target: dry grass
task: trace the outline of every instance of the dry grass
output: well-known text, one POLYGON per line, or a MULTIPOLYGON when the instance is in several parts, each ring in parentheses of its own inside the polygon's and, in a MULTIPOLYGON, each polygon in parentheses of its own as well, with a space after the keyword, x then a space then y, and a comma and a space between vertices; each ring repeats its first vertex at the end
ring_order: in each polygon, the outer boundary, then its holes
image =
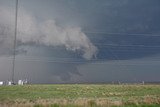
POLYGON ((160 86, 158 85, 31 85, 27 86, 0 87, 0 107, 103 107, 118 106, 131 105, 135 105, 137 106, 146 104, 147 105, 154 105, 152 104, 160 105, 160 86))
POLYGON ((32 101, 33 100, 26 100, 18 99, 14 101, 6 101, 2 103, 0 103, 0 107, 2 106, 3 107, 34 107, 35 105, 39 105, 39 106, 41 105, 43 107, 52 107, 52 105, 58 105, 58 107, 70 107, 67 105, 71 105, 75 107, 107 107, 116 106, 133 105, 140 105, 144 104, 149 105, 155 104, 160 105, 160 98, 156 98, 148 96, 146 96, 142 98, 131 98, 127 101, 119 100, 113 100, 106 98, 90 98, 92 99, 86 98, 70 99, 40 99, 32 101))

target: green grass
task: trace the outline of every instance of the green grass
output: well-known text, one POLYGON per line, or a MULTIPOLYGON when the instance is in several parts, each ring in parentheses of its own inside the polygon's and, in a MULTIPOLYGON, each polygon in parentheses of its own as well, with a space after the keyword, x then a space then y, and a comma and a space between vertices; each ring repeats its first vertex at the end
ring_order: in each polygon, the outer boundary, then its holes
POLYGON ((34 106, 35 107, 45 107, 43 106, 52 107, 79 107, 84 106, 97 107, 110 106, 131 107, 156 107, 160 106, 160 85, 85 85, 81 84, 81 85, 76 84, 72 85, 73 84, 64 85, 60 84, 62 85, 35 85, 15 86, 0 86, 0 103, 1 105, 8 104, 6 105, 15 104, 23 104, 25 105, 30 104, 34 106))

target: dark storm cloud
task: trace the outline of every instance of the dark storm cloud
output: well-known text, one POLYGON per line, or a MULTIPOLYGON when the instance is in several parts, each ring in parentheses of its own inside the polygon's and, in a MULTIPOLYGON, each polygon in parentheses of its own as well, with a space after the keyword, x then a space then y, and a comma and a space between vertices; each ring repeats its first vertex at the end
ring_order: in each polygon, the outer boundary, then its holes
POLYGON ((45 60, 32 60, 21 58, 17 58, 16 63, 16 70, 15 75, 16 81, 21 78, 27 78, 30 82, 35 83, 63 83, 74 82, 72 81, 71 80, 73 75, 75 75, 79 77, 83 76, 78 72, 77 67, 79 64, 68 63, 67 61, 65 62, 57 61, 49 60, 51 61, 45 60))
POLYGON ((93 43, 97 46, 99 50, 99 54, 96 56, 100 59, 108 59, 106 60, 120 59, 124 60, 125 59, 133 59, 138 58, 151 56, 160 53, 160 36, 147 36, 135 35, 131 36, 123 34, 121 36, 117 35, 110 35, 106 37, 106 36, 101 35, 101 37, 97 37, 97 35, 95 38, 91 38, 92 41, 94 41, 93 43), (96 42, 95 40, 96 37, 96 42))
POLYGON ((110 50, 114 52, 122 59, 131 59, 135 58, 148 56, 154 54, 158 54, 159 52, 158 47, 153 47, 159 45, 160 37, 153 37, 152 35, 160 35, 160 22, 159 24, 160 14, 159 16, 160 11, 159 4, 160 4, 159 0, 150 1, 150 0, 133 1, 129 0, 103 0, 99 1, 95 0, 87 0, 89 1, 81 0, 82 1, 74 0, 66 0, 68 1, 60 0, 42 1, 38 2, 35 0, 27 2, 25 1, 21 2, 25 8, 29 7, 29 10, 32 10, 35 15, 41 17, 43 14, 50 17, 54 17, 60 25, 66 26, 69 25, 74 26, 76 25, 81 26, 82 30, 95 44, 100 48, 99 53, 99 58, 103 58, 114 59, 114 55, 107 55, 111 52, 107 52, 110 50), (140 47, 132 46, 134 47, 108 46, 102 46, 107 44, 126 45, 145 45, 144 47, 140 47), (123 33, 114 35, 108 34, 106 33, 123 33), (133 35, 131 36, 126 34, 141 34, 139 35, 133 35), (148 36, 140 35, 142 34, 148 34, 148 36), (40 5, 35 7, 35 4, 40 5), (86 33, 90 31, 92 33, 86 33), (133 49, 135 53, 133 55, 133 49), (32 2, 32 5, 29 3, 32 2), (48 7, 48 10, 45 9, 48 7), (51 14, 48 13, 53 13, 51 14))
POLYGON ((88 34, 92 41, 96 44, 100 51, 98 57, 102 59, 106 58, 107 59, 131 59, 145 57, 156 54, 160 54, 160 17, 159 12, 160 14, 160 1, 156 0, 152 1, 148 0, 135 1, 127 0, 119 1, 119 3, 113 0, 114 1, 106 1, 106 5, 101 6, 99 10, 95 10, 98 11, 94 13, 96 17, 92 17, 92 26, 89 26, 91 24, 88 24, 88 29, 86 27, 85 31, 89 30, 88 34))
MULTIPOLYGON (((159 62, 150 63, 158 65, 148 65, 146 68, 146 63, 138 66, 139 62, 145 60, 141 58, 153 57, 160 54, 160 13, 160 0, 86 0, 19 0, 19 10, 27 10, 22 12, 22 17, 20 17, 21 21, 19 29, 22 32, 18 34, 17 43, 17 49, 23 53, 16 56, 16 79, 23 78, 29 78, 34 83, 52 83, 83 82, 105 82, 115 80, 119 80, 134 81, 134 77, 140 80, 150 80, 154 81, 158 79, 159 62), (43 41, 38 40, 42 35, 46 35, 43 41), (122 62, 122 68, 120 63, 117 65, 111 61, 122 62), (69 37, 62 33, 62 31, 70 33, 69 37), (134 64, 131 66, 126 64, 134 64), (84 59, 91 59, 90 61, 84 59), (44 32, 41 32, 42 28, 44 32), (94 57, 98 59, 92 59, 94 57), (112 66, 106 66, 110 64, 112 66), (153 76, 150 79, 149 76, 153 76)), ((12 54, 12 37, 11 39, 12 32, 10 32, 9 37, 6 41, 4 39, 0 39, 0 54, 12 54)), ((9 2, 9 0, 0 0, 0 4, 10 6, 14 9, 13 3, 9 2)), ((2 35, 3 27, 1 27, 0 30, 2 35)), ((6 21, 0 20, 3 24, 6 21)), ((5 72, 6 68, 4 68, 5 72)), ((1 18, 6 19, 2 17, 1 18)))

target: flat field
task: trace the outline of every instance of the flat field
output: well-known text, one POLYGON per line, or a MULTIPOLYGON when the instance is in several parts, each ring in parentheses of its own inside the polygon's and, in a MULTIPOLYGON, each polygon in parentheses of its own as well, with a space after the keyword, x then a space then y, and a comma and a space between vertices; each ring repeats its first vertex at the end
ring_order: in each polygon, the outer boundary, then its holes
POLYGON ((0 107, 52 107, 113 107, 145 107, 160 107, 160 85, 107 85, 103 84, 99 85, 89 84, 60 84, 56 85, 32 85, 16 86, 18 85, 12 86, 0 86, 0 107))

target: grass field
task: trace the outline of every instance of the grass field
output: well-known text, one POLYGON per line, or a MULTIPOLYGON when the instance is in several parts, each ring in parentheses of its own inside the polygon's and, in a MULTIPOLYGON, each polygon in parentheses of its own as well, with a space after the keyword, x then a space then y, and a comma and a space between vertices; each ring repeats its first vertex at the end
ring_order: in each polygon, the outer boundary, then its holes
POLYGON ((64 85, 60 84, 62 85, 35 85, 13 86, 0 86, 0 107, 53 107, 111 107, 109 106, 118 107, 160 107, 160 85, 94 85, 72 84, 64 85))

